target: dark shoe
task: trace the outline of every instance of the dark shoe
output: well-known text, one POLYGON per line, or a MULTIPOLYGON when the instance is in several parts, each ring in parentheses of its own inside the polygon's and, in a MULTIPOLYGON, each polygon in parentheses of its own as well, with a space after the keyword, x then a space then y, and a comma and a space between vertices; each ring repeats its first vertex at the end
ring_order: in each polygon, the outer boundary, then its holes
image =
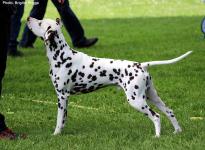
POLYGON ((17 138, 17 136, 11 129, 7 128, 6 129, 0 132, 0 139, 6 139, 13 140, 17 138))
POLYGON ((33 44, 24 44, 20 43, 19 46, 21 48, 34 48, 33 44))
POLYGON ((11 56, 15 57, 19 57, 23 56, 23 53, 22 52, 17 50, 13 51, 12 50, 8 50, 8 55, 11 56))
POLYGON ((82 41, 81 41, 77 44, 74 45, 74 47, 81 48, 85 48, 93 46, 98 40, 98 38, 89 38, 91 39, 86 39, 82 41))
POLYGON ((27 136, 24 134, 18 134, 14 133, 11 129, 7 128, 6 129, 0 132, 0 140, 3 139, 15 140, 16 139, 25 139, 27 136))

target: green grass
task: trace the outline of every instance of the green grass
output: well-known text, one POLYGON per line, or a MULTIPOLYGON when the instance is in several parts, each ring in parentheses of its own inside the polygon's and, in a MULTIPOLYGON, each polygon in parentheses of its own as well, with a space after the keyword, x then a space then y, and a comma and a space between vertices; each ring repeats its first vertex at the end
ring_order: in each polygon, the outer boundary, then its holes
MULTIPOLYGON (((205 143, 205 96, 204 92, 205 80, 205 41, 200 30, 200 24, 205 12, 205 4, 198 0, 146 0, 142 1, 138 0, 109 0, 105 1, 99 0, 70 0, 71 6, 79 17, 84 28, 87 36, 98 36, 100 40, 97 45, 88 49, 78 49, 81 51, 93 56, 120 59, 125 59, 142 62, 153 60, 160 60, 173 58, 191 49, 195 52, 184 60, 174 65, 160 66, 150 68, 149 71, 153 77, 155 85, 161 97, 167 105, 173 109, 183 130, 182 134, 176 135, 172 134, 173 129, 167 118, 161 114, 162 130, 162 136, 158 139, 154 138, 154 127, 151 121, 143 115, 136 111, 127 104, 124 92, 113 87, 106 88, 88 94, 71 96, 70 100, 68 121, 61 135, 56 136, 52 136, 55 127, 57 108, 55 104, 57 100, 55 92, 48 75, 48 64, 43 43, 39 38, 35 44, 35 49, 22 49, 25 57, 19 58, 8 57, 7 70, 4 80, 3 97, 0 103, 0 109, 2 113, 6 115, 6 120, 9 126, 17 132, 27 134, 28 138, 24 140, 8 141, 0 141, 0 150, 26 149, 47 149, 51 150, 62 149, 84 149, 88 150, 97 149, 164 149, 179 150, 186 149, 197 150, 204 149, 205 143), (203 120, 191 120, 190 117, 203 117, 203 120), (37 101, 44 101, 50 103, 40 103, 37 101)), ((51 18, 60 17, 53 6, 50 2, 47 11, 46 17, 51 18)), ((23 27, 31 6, 32 5, 27 5, 23 19, 23 27)), ((64 29, 64 34, 69 44, 71 44, 69 36, 64 29)))

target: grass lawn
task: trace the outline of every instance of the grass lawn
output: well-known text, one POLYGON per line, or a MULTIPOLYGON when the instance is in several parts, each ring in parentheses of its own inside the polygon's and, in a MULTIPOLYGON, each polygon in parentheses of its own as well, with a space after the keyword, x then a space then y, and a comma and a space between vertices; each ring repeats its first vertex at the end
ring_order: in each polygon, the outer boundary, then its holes
MULTIPOLYGON (((150 68, 149 71, 153 77, 155 85, 159 94, 165 103, 173 109, 183 130, 182 134, 174 135, 172 126, 166 117, 161 113, 162 133, 159 139, 154 138, 154 127, 151 121, 143 115, 129 106, 122 90, 119 90, 114 87, 109 87, 87 94, 70 96, 69 112, 67 124, 61 135, 56 136, 52 136, 55 127, 56 121, 57 106, 55 104, 57 100, 55 92, 48 75, 48 64, 43 43, 39 38, 35 44, 35 49, 22 49, 24 56, 20 58, 15 58, 9 57, 6 74, 4 79, 3 94, 0 104, 0 110, 5 115, 8 126, 20 133, 25 133, 29 136, 26 140, 6 141, 0 141, 0 149, 3 150, 33 150, 50 150, 65 149, 72 150, 81 149, 85 150, 100 149, 104 150, 109 149, 143 149, 159 149, 180 150, 184 149, 197 150, 204 149, 205 145, 205 94, 204 90, 205 82, 205 41, 200 29, 200 23, 205 14, 205 4, 200 0, 142 0, 109 0, 105 1, 101 0, 70 0, 71 6, 81 21, 82 24, 88 37, 96 36, 100 39, 96 46, 86 49, 80 49, 78 50, 93 56, 120 59, 126 59, 141 62, 155 60, 162 60, 176 57, 190 50, 195 51, 188 58, 174 65, 159 66, 150 68), (201 117, 194 119, 192 117, 201 117)), ((55 18, 60 16, 50 1, 46 15, 47 18, 55 18)), ((27 17, 32 5, 28 4, 26 7, 24 16, 22 20, 22 26, 21 35, 27 17)), ((66 39, 70 45, 70 37, 63 28, 66 39)), ((158 113, 160 111, 154 108, 158 113)))

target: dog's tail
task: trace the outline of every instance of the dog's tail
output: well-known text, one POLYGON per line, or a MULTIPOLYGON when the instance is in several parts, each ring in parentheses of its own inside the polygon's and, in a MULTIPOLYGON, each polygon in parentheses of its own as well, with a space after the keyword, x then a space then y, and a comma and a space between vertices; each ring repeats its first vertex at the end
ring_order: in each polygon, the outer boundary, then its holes
POLYGON ((149 66, 160 65, 170 64, 175 63, 181 60, 186 57, 193 52, 191 51, 189 51, 184 54, 176 58, 169 60, 157 61, 153 61, 141 63, 142 67, 146 67, 145 68, 149 66))

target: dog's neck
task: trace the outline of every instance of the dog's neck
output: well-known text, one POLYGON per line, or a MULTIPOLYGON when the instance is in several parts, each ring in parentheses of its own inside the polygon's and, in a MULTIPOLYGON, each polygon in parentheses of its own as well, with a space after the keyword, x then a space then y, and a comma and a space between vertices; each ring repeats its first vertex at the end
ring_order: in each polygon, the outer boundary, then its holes
POLYGON ((55 68, 57 69, 67 61, 71 60, 71 58, 79 52, 75 51, 74 50, 70 48, 65 39, 62 33, 60 32, 56 32, 56 34, 53 40, 51 41, 46 40, 44 41, 46 46, 47 54, 47 56, 49 60, 50 66, 51 68, 55 68))

